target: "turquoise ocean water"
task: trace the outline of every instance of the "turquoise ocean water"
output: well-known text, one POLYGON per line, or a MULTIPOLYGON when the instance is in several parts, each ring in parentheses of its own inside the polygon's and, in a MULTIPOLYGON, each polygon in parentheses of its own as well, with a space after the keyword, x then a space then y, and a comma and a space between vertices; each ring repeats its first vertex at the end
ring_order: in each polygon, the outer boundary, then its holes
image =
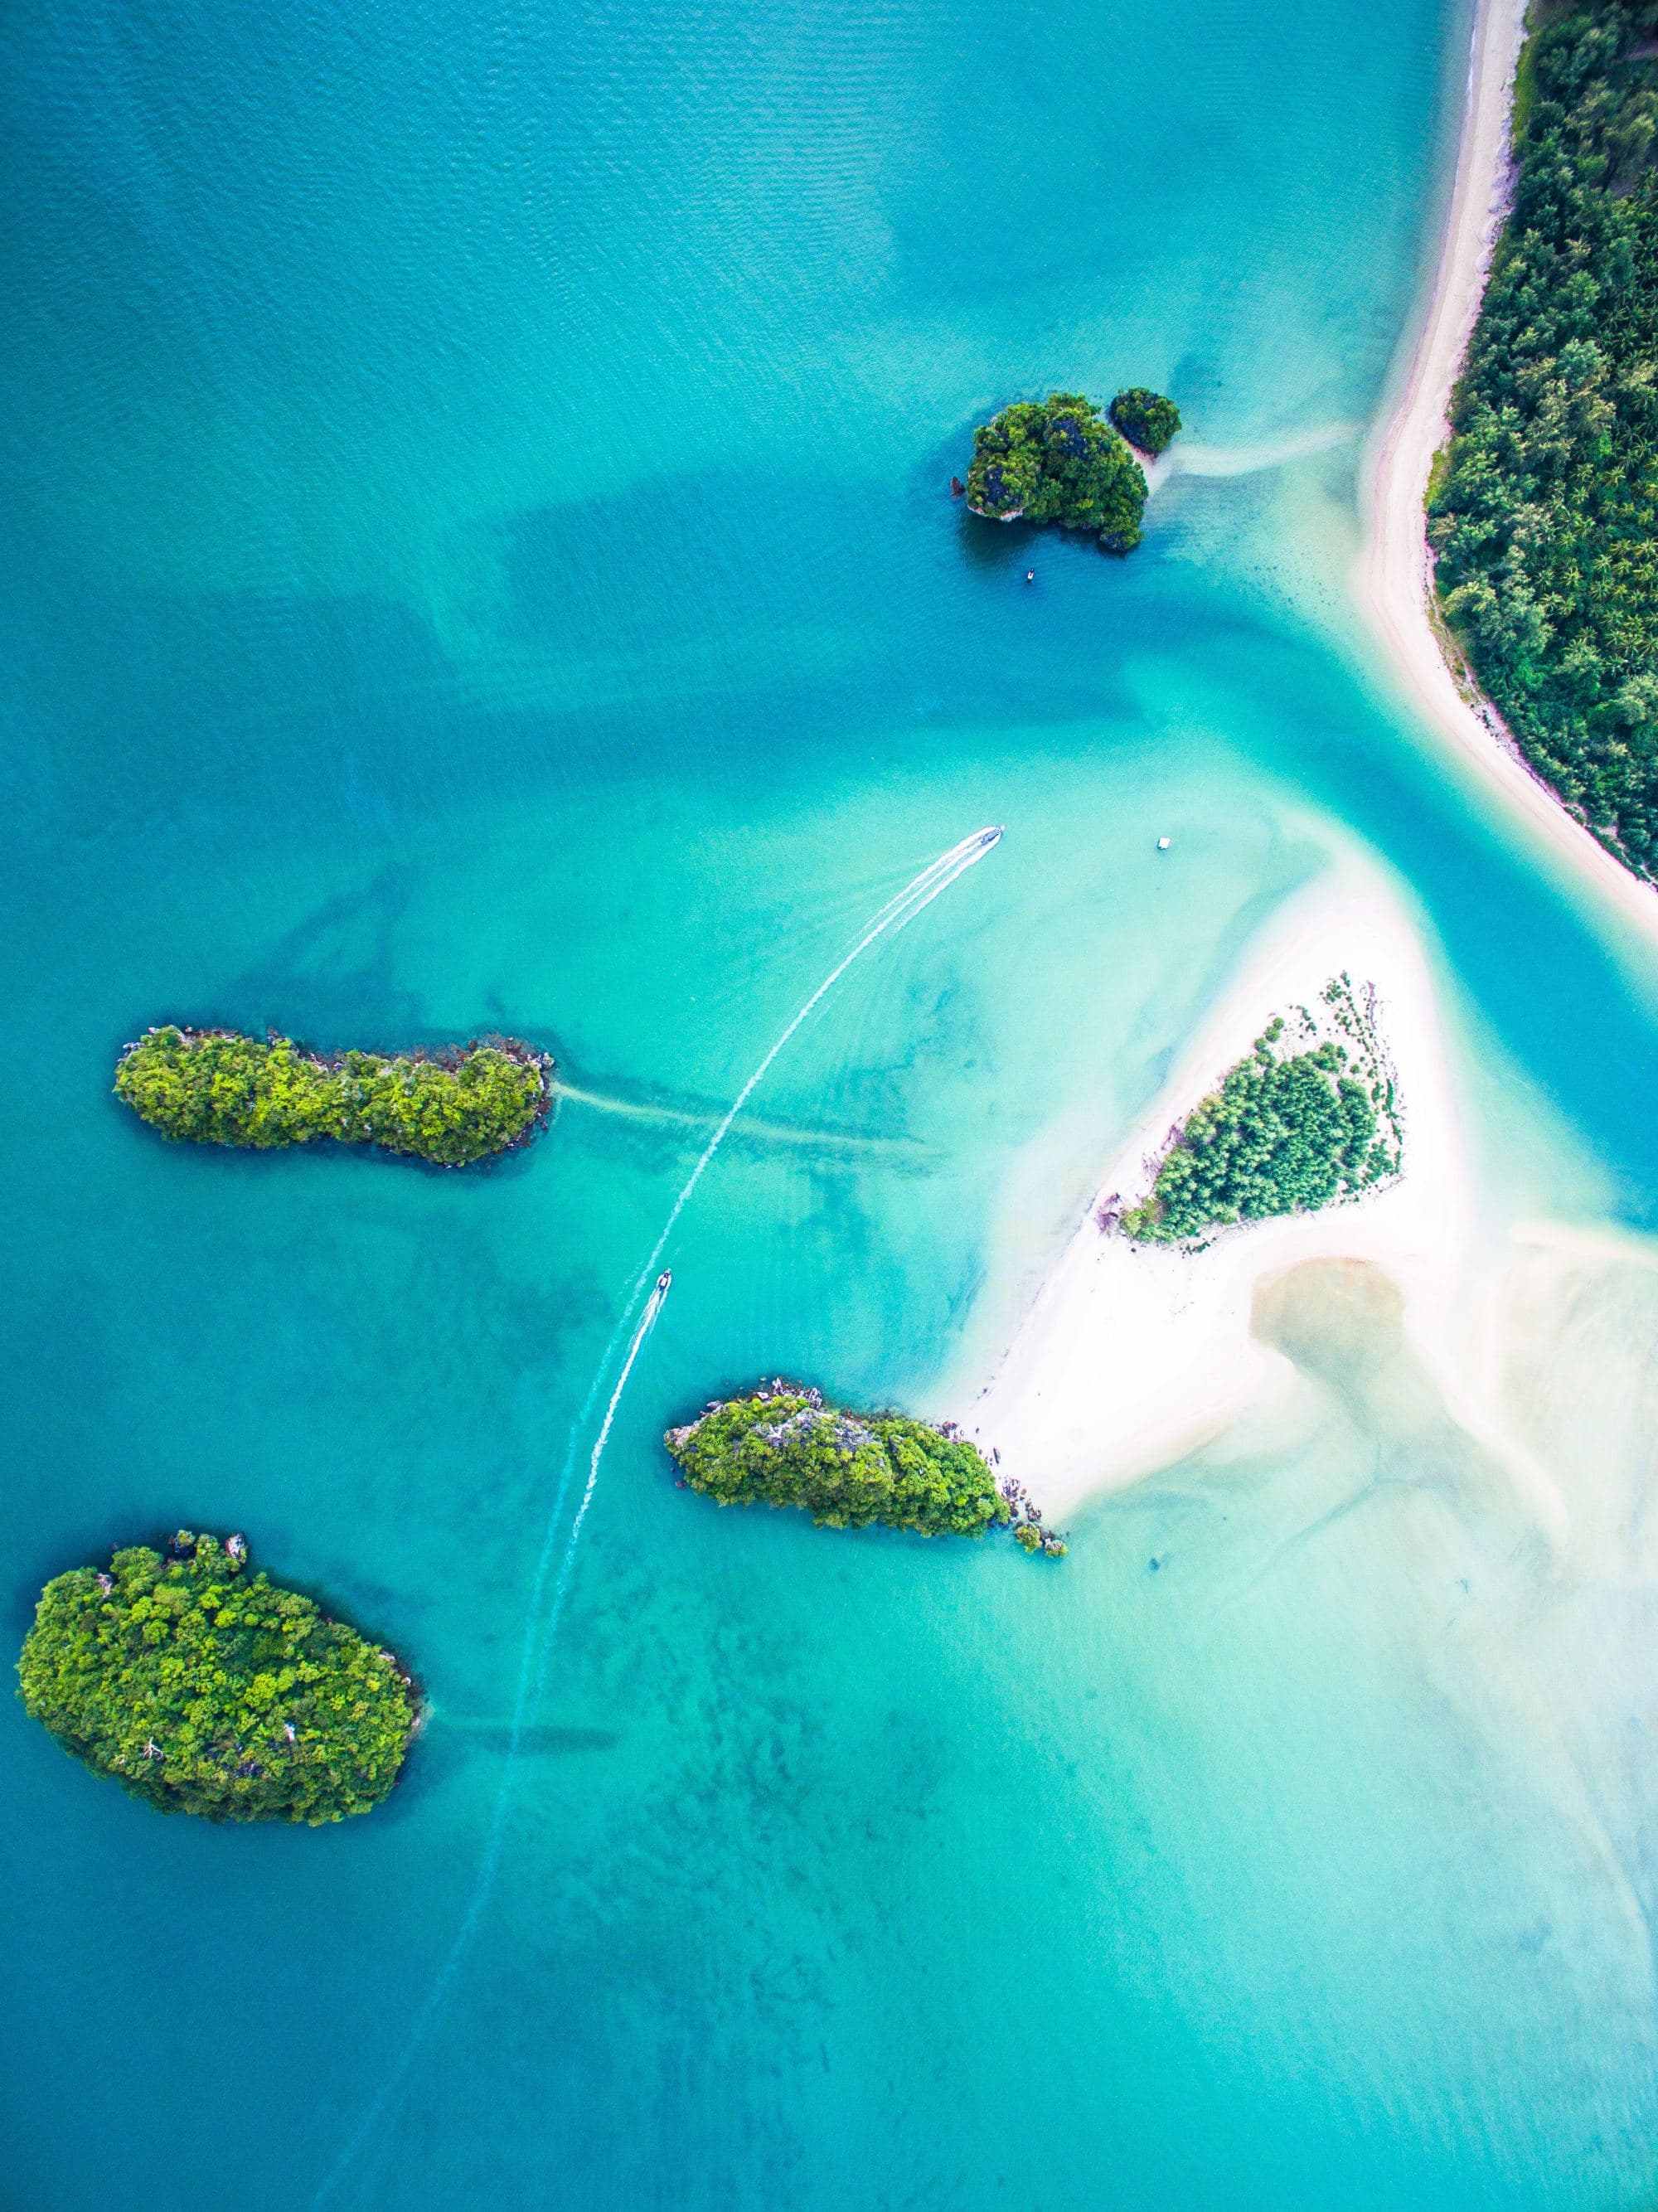
POLYGON ((390 1806, 335 1832, 225 1832, 153 1815, 88 1776, 5 1703, 7 2203, 23 2212, 501 2206, 1284 2212, 1637 2207, 1658 2187, 1655 1887, 1658 1608, 1643 1514, 1658 1300, 1642 1252, 1527 1277, 1514 1385, 1536 1452, 1581 1500, 1584 1544, 1563 1565, 1449 1416, 1323 1352, 1327 1414, 1293 1447, 1199 1459, 1077 1516, 1065 1567, 710 1511, 667 1480, 659 1432, 722 1384, 779 1369, 922 1406, 996 1344, 1256 924, 1343 847, 1367 848, 1422 913, 1460 1038, 1492 1202, 1638 1234, 1658 1226, 1654 969, 1535 857, 1394 702, 1340 591, 1356 532, 1357 444, 1266 471, 1173 481, 1133 561, 974 531, 944 495, 974 421, 1011 394, 1145 381, 1175 393, 1194 442, 1235 449, 1370 417, 1420 287, 1447 183, 1468 22, 1460 5, 930 0, 574 0, 565 7, 23 3, 5 19, 1 618, 9 987, 6 1591, 14 1642, 50 1573, 179 1522, 228 1530, 414 1657, 435 1714, 390 1806), (386 1044, 507 1027, 544 1042, 585 1092, 531 1153, 459 1179, 359 1158, 188 1156, 154 1143, 106 1095, 120 1042, 167 1015, 386 1044), (936 853, 993 821, 1002 848, 853 969, 781 1058, 675 1231, 675 1290, 623 1399, 576 1553, 565 1549, 629 1287, 716 1116, 865 921, 936 853))

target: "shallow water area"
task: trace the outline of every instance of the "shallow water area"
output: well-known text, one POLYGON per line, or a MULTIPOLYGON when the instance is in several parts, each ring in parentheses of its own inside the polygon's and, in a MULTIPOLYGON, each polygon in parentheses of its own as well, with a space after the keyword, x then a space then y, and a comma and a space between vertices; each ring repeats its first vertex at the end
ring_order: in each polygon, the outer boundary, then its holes
POLYGON ((1425 265, 1456 118, 1463 10, 1066 0, 1043 10, 606 7, 131 13, 71 0, 3 27, 10 272, 0 634, 9 686, 4 914, 15 1034, 52 1048, 2 1102, 15 1257, 4 1517, 14 1638, 47 1575, 179 1522, 228 1531, 414 1661, 433 1713, 390 1804, 335 1831, 228 1832, 151 1815, 3 1711, 14 1887, 6 2170, 22 2207, 542 2205, 1071 2207, 1632 2212, 1658 2184, 1653 2103, 1650 1420, 1655 967, 1515 845, 1501 816, 1403 720, 1345 599, 1358 447, 1425 265), (1488 1425, 1384 1345, 1388 1304, 1300 1288, 1275 1322, 1284 1401, 1069 1522, 1063 1563, 718 1511, 674 1487, 659 1433, 726 1387, 778 1371, 929 1411, 993 1361, 1121 1146, 1278 913, 1360 854, 1420 931, 1469 1127, 1469 1206, 1491 1259, 1472 1339, 1488 1425), (107 1096, 120 1042, 168 1017, 382 1046, 510 1030, 555 1052, 567 1092, 544 1140, 483 1172, 450 1176, 349 1152, 252 1157, 167 1148, 107 1096), (1205 459, 1160 483, 1135 556, 973 523, 947 495, 976 419, 1016 392, 1169 388, 1205 459), (570 1536, 652 1246, 731 1103, 813 993, 920 869, 986 823, 996 849, 852 965, 780 1053, 674 1225, 671 1290, 620 1399, 577 1543, 570 1536))

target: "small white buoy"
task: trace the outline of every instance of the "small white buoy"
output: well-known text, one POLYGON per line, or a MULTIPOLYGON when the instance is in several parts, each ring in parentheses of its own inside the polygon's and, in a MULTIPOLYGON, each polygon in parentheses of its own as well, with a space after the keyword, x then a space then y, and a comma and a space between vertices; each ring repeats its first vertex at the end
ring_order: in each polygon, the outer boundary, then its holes
POLYGON ((1166 836, 1159 837, 1157 841, 1157 849, 1162 852, 1169 849, 1171 840, 1166 836))

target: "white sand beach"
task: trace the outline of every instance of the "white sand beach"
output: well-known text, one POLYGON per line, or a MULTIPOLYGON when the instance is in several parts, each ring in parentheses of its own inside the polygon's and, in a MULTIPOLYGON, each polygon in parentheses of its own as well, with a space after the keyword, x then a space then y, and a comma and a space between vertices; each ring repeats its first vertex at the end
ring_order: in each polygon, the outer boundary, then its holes
POLYGON ((1428 967, 1413 927, 1387 884, 1364 865, 1351 861, 1291 902, 1271 925, 1164 1091, 1111 1164, 1094 1202, 1030 1310, 989 1386, 960 1417, 967 1434, 1000 1452, 1002 1470, 1026 1481, 1047 1509, 1061 1511, 1089 1492, 1128 1482, 1218 1435, 1248 1409, 1283 1398, 1297 1383, 1291 1364, 1251 1336, 1251 1300, 1261 1279, 1311 1257, 1351 1258, 1376 1262, 1403 1292, 1406 1334, 1453 1403, 1461 1395, 1461 1349, 1476 1231, 1462 1127, 1428 967), (1133 1246, 1120 1234, 1102 1234, 1093 1215, 1110 1193, 1131 1201, 1144 1194, 1170 1127, 1248 1049, 1274 1013, 1314 1000, 1333 973, 1376 987, 1379 1030, 1397 1074, 1405 1122, 1404 1171, 1387 1189, 1315 1214, 1236 1227, 1201 1253, 1133 1246))
POLYGON ((1658 937, 1658 896, 1604 850, 1529 769, 1495 712, 1464 696, 1430 621, 1431 575, 1424 504, 1431 463, 1448 434, 1447 409, 1475 321, 1494 246, 1506 213, 1509 181, 1509 120, 1514 76, 1524 34, 1525 0, 1478 0, 1455 179, 1431 296, 1393 404, 1371 435, 1362 478, 1366 531, 1352 580, 1362 607, 1390 649, 1396 672, 1414 704, 1503 794, 1556 853, 1645 932, 1658 937))
MULTIPOLYGON (((1379 1267, 1402 1295, 1405 1334, 1460 1423, 1494 1443, 1557 1536, 1564 1524, 1560 1497, 1496 1429, 1500 1364, 1491 1316, 1514 1261, 1507 1231, 1477 1222, 1472 1164, 1428 965, 1412 921, 1382 876, 1355 860, 1290 903, 1267 931, 1154 1107, 1113 1162, 1091 1206, 963 1425, 1052 1511, 1171 1463, 1250 1415, 1288 1412, 1300 1381, 1291 1362, 1251 1334, 1251 1310, 1260 1285, 1308 1260, 1352 1260, 1379 1267), (1377 991, 1381 1035, 1398 1073, 1406 1123, 1404 1173, 1388 1189, 1315 1215, 1236 1227, 1200 1254, 1141 1247, 1100 1231, 1093 1216, 1108 1195, 1131 1203, 1144 1194, 1171 1128, 1241 1056, 1275 1012, 1312 999, 1342 969, 1377 991)), ((1465 697, 1430 620, 1431 570, 1423 511, 1428 478, 1508 202, 1509 108, 1524 30, 1525 0, 1478 0, 1456 175, 1432 295, 1393 406, 1372 434, 1365 465, 1366 532, 1353 580, 1362 605, 1387 642, 1412 702, 1495 785, 1575 873, 1648 935, 1658 935, 1658 899, 1600 847, 1528 769, 1496 715, 1465 697)), ((1170 468, 1167 455, 1152 471, 1153 489, 1170 468)))

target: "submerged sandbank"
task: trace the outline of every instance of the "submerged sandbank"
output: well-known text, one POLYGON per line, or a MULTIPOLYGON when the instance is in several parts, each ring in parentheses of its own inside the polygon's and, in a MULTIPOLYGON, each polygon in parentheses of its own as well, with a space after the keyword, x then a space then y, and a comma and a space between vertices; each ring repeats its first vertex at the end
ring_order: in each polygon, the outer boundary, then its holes
POLYGON ((1279 1397, 1295 1381, 1292 1364, 1250 1333, 1255 1286, 1272 1273, 1320 1255, 1367 1260, 1382 1267, 1403 1295, 1405 1328, 1450 1396, 1460 1395, 1449 1358, 1468 1312, 1462 1288, 1473 1251, 1476 1225, 1461 1123, 1426 959, 1409 921, 1381 878, 1353 863, 1292 900, 1268 929, 1157 1100, 1110 1164, 1097 1194, 988 1385, 963 1416, 963 1430, 1061 1511, 1087 1492, 1132 1480, 1218 1435, 1248 1409, 1279 1397), (1239 1225, 1200 1253, 1133 1244, 1096 1226, 1096 1210, 1114 1192, 1132 1199, 1145 1191, 1170 1128, 1242 1056, 1274 1013, 1315 998, 1331 975, 1341 971, 1376 989, 1379 1026, 1397 1074, 1406 1133, 1402 1174, 1383 1190, 1315 1214, 1239 1225))
POLYGON ((1154 488, 1170 475, 1187 475, 1206 478, 1227 478, 1273 471, 1304 459, 1336 449, 1357 439, 1361 426, 1346 420, 1315 424, 1249 444, 1223 447, 1184 440, 1149 465, 1154 488))
POLYGON ((1497 714, 1448 665, 1433 617, 1433 585, 1425 517, 1426 489, 1434 457, 1448 436, 1448 404, 1478 314, 1491 259, 1507 214, 1509 184, 1509 125, 1515 75, 1524 37, 1526 0, 1477 0, 1461 136, 1444 238, 1430 300, 1393 408, 1373 432, 1361 478, 1366 528, 1352 579, 1360 604, 1388 647, 1400 678, 1418 708, 1547 840, 1552 848, 1645 931, 1658 937, 1658 898, 1595 840, 1528 766, 1497 714))

